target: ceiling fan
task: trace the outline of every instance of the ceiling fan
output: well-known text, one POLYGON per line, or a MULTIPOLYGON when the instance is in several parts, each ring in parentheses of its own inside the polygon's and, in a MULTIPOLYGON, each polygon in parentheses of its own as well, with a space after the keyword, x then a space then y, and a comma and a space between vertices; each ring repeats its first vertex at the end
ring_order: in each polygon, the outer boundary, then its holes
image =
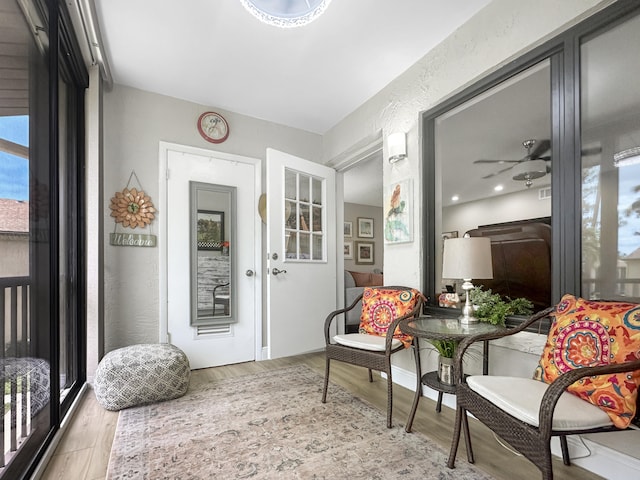
MULTIPOLYGON (((538 141, 534 139, 529 139, 522 142, 523 146, 527 149, 527 153, 522 159, 505 160, 483 159, 478 159, 472 163, 477 164, 490 163, 505 164, 510 163, 511 165, 496 172, 491 173, 482 177, 484 179, 490 178, 507 171, 524 162, 541 161, 550 161, 550 155, 542 156, 542 154, 548 151, 551 145, 550 140, 546 139, 538 141)), ((544 169, 542 168, 542 162, 536 162, 535 172, 527 172, 529 178, 515 178, 521 176, 518 173, 513 179, 520 180, 529 180, 533 178, 539 178, 547 173, 548 167, 544 163, 544 169)))

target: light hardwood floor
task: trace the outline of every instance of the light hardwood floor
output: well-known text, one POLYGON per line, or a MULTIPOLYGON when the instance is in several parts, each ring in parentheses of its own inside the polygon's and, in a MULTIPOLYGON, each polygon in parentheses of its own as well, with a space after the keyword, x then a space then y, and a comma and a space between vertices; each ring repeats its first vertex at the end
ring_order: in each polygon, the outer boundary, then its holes
MULTIPOLYGON (((109 412, 100 407, 92 390, 87 391, 76 414, 70 423, 41 479, 90 480, 104 479, 118 416, 117 412, 109 412)), ((479 468, 499 479, 509 480, 542 478, 539 471, 528 461, 511 453, 498 443, 490 430, 471 418, 470 425, 476 463, 479 468)), ((311 354, 259 362, 253 362, 194 371, 191 379, 192 383, 206 382, 303 363, 324 374, 324 355, 320 353, 311 354)), ((339 362, 331 362, 331 381, 342 386, 384 412, 386 408, 386 380, 374 375, 374 383, 368 383, 366 370, 339 362)), ((444 407, 439 415, 435 410, 435 403, 427 398, 422 398, 420 404, 413 429, 426 435, 439 444, 448 452, 451 439, 454 416, 454 410, 444 407)), ((394 384, 394 427, 405 424, 413 398, 413 392, 394 384)), ((602 478, 576 466, 565 467, 559 458, 554 463, 554 479, 559 480, 569 479, 586 480, 602 478)), ((461 461, 466 459, 463 440, 457 456, 461 461)), ((331 401, 331 391, 327 402, 331 401)))

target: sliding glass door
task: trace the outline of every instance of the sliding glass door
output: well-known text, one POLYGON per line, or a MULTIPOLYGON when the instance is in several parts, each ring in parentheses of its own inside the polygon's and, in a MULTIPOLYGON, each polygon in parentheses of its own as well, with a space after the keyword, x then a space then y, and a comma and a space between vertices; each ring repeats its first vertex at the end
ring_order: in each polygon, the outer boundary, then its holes
POLYGON ((4 20, 0 32, 0 324, 0 370, 4 392, 3 399, 4 421, 0 423, 0 479, 28 478, 84 380, 83 349, 84 299, 82 198, 83 91, 86 86, 86 74, 69 28, 70 23, 63 6, 57 2, 0 0, 0 14, 4 20))

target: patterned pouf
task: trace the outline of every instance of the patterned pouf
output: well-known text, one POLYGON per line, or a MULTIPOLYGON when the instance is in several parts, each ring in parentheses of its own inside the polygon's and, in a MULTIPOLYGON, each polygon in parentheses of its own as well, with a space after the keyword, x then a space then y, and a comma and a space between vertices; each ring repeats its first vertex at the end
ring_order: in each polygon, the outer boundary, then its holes
POLYGON ((94 384, 96 397, 101 406, 108 410, 119 410, 133 406, 178 398, 186 393, 189 385, 190 369, 188 358, 182 350, 170 344, 140 344, 113 350, 103 357, 97 369, 94 384))

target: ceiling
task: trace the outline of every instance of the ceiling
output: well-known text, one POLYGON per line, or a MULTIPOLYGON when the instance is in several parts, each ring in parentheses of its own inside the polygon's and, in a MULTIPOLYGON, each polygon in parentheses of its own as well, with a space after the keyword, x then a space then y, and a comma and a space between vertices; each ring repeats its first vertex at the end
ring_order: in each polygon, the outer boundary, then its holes
POLYGON ((335 0, 321 17, 305 27, 284 29, 263 24, 250 14, 238 0, 191 0, 187 3, 171 0, 94 0, 108 63, 115 83, 129 86, 278 123, 316 133, 323 134, 373 96, 487 4, 491 0, 335 0))

